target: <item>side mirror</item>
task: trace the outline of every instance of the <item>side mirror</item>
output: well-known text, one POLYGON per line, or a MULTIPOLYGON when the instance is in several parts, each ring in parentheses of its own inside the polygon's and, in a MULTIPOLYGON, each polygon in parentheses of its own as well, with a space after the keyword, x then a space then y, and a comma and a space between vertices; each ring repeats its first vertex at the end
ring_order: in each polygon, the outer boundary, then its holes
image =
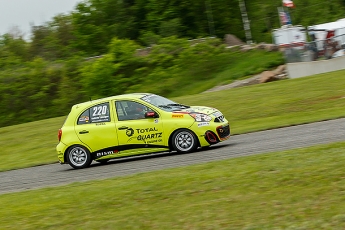
POLYGON ((159 116, 156 112, 152 111, 149 111, 145 113, 145 118, 158 118, 159 116))

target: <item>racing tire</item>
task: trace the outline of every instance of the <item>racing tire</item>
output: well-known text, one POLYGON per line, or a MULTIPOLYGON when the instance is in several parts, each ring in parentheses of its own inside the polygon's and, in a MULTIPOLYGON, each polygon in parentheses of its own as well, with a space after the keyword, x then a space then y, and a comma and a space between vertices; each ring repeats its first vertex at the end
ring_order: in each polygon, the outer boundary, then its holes
POLYGON ((74 168, 75 169, 79 169, 89 167, 92 161, 91 156, 91 155, 88 149, 84 147, 79 145, 75 145, 68 149, 67 154, 67 160, 70 166, 74 168))
POLYGON ((173 149, 180 153, 186 153, 191 152, 196 150, 198 146, 198 142, 197 138, 193 132, 187 129, 182 129, 175 132, 172 137, 172 145, 173 149))

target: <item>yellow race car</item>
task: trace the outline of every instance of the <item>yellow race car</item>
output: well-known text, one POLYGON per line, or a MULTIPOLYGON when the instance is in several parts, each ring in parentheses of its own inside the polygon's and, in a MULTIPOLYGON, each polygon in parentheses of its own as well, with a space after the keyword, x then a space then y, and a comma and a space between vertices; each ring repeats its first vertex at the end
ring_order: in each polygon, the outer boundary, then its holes
POLYGON ((189 106, 180 104, 158 95, 146 93, 134 93, 109 97, 97 100, 93 100, 83 103, 74 105, 58 134, 59 143, 56 147, 60 163, 67 163, 74 168, 78 169, 88 167, 93 160, 104 163, 111 159, 116 158, 148 153, 170 151, 175 151, 183 153, 191 152, 195 150, 199 147, 204 147, 212 145, 230 138, 230 127, 228 122, 220 111, 214 108, 202 106, 189 106))

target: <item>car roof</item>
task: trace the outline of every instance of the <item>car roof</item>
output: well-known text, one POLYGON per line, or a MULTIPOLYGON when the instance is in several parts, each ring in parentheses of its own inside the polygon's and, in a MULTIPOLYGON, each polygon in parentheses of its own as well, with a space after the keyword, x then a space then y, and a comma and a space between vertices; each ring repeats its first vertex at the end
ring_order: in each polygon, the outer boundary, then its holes
POLYGON ((104 98, 96 99, 97 100, 92 100, 74 105, 73 107, 78 107, 76 108, 85 107, 91 105, 100 103, 105 102, 112 100, 127 99, 138 99, 148 95, 153 95, 155 94, 147 93, 131 93, 129 94, 125 94, 112 96, 104 98))

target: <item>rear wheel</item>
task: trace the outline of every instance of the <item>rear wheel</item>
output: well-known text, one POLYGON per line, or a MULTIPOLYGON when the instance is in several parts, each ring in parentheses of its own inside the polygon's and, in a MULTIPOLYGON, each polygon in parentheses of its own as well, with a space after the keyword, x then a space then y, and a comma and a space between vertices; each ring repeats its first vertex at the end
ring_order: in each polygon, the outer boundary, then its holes
POLYGON ((191 152, 197 149, 198 143, 197 139, 195 135, 192 131, 186 129, 182 129, 177 131, 173 134, 172 141, 172 145, 174 149, 178 152, 183 153, 191 152))
POLYGON ((79 169, 88 167, 91 163, 92 161, 91 156, 89 150, 82 146, 72 146, 67 152, 67 159, 70 166, 76 169, 79 169))

